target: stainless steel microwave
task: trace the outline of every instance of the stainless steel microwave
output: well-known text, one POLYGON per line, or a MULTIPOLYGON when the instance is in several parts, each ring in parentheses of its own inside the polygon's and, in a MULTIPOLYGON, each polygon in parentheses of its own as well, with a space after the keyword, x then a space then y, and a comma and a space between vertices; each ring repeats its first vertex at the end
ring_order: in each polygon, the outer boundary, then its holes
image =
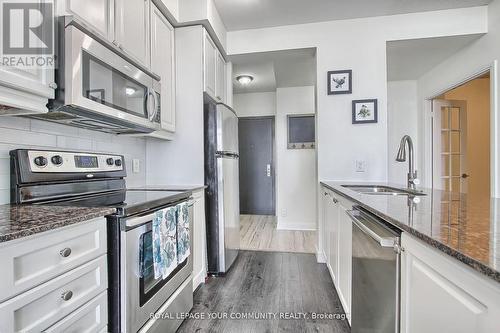
POLYGON ((58 67, 56 71, 56 82, 57 86, 55 99, 49 101, 48 107, 49 113, 34 116, 34 117, 89 129, 114 133, 149 133, 159 129, 161 120, 160 89, 160 78, 129 58, 118 48, 100 37, 71 17, 62 17, 59 24, 58 57, 58 67))

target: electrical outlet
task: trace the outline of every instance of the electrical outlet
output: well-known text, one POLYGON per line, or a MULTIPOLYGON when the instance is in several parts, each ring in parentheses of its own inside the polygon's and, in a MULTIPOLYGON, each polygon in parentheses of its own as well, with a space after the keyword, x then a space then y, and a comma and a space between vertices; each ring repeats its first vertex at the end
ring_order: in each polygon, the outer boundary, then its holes
POLYGON ((281 216, 283 217, 287 217, 287 209, 282 209, 281 212, 281 216))
POLYGON ((358 172, 366 172, 366 161, 362 160, 356 160, 355 163, 355 171, 358 172))
POLYGON ((133 159, 132 162, 132 169, 133 173, 139 173, 140 171, 140 160, 138 159, 133 159))

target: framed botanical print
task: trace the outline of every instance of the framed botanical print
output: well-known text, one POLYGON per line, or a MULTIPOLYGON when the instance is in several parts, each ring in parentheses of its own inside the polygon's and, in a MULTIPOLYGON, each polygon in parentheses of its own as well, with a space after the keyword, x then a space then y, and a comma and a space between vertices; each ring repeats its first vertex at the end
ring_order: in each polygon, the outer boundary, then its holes
POLYGON ((352 70, 339 70, 337 71, 329 71, 327 75, 328 91, 328 95, 345 94, 352 94, 352 70))
POLYGON ((378 113, 377 107, 378 102, 377 99, 366 99, 362 100, 352 100, 352 124, 374 123, 378 123, 378 113))

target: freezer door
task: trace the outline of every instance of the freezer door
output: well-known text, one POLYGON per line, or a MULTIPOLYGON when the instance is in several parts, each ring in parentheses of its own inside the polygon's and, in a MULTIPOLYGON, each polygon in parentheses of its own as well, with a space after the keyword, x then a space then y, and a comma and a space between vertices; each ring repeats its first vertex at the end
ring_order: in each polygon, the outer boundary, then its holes
POLYGON ((238 163, 239 161, 237 157, 224 157, 222 156, 217 159, 218 172, 219 178, 218 177, 219 230, 219 260, 218 264, 219 272, 226 273, 237 257, 240 246, 239 225, 240 227, 239 192, 239 172, 238 163))
POLYGON ((220 151, 229 152, 238 154, 239 149, 238 146, 238 118, 233 110, 227 106, 223 104, 217 104, 217 150, 220 151))

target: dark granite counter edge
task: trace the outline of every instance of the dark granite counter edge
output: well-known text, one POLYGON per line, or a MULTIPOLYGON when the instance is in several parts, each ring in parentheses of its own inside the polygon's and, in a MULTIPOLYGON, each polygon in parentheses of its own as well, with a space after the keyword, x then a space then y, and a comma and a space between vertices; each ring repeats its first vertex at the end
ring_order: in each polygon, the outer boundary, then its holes
POLYGON ((349 194, 342 191, 323 182, 320 182, 321 185, 348 199, 349 200, 354 202, 373 214, 401 230, 405 231, 444 253, 458 260, 476 271, 493 279, 498 282, 500 282, 500 272, 499 272, 488 266, 438 241, 429 236, 422 233, 409 226, 394 219, 386 215, 366 204, 349 195, 349 194))
POLYGON ((4 235, 0 235, 0 243, 2 243, 26 237, 30 236, 44 232, 54 230, 68 226, 73 225, 80 223, 84 223, 97 218, 102 217, 115 213, 116 210, 111 208, 104 209, 99 209, 95 212, 86 214, 83 216, 73 218, 69 218, 64 220, 46 224, 34 226, 28 229, 18 231, 14 231, 4 235))

